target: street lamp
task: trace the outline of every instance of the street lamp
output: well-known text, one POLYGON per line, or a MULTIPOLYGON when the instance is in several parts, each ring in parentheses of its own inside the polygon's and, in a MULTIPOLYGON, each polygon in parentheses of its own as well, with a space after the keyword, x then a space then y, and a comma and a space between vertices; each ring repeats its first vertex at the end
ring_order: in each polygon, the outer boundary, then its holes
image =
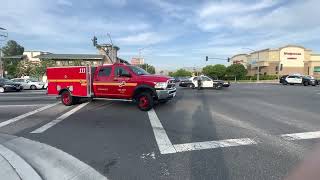
MULTIPOLYGON (((146 49, 146 48, 150 47, 150 45, 148 46, 143 47, 139 49, 138 48, 139 54, 139 61, 141 61, 141 54, 142 50, 146 49)), ((146 72, 148 70, 148 66, 145 62, 144 60, 144 64, 146 64, 146 72)))
POLYGON ((260 79, 259 75, 260 77, 260 68, 259 61, 260 63, 259 56, 259 51, 253 50, 255 49, 247 48, 243 48, 241 49, 246 49, 252 51, 253 52, 257 52, 258 54, 257 53, 258 57, 258 58, 257 62, 258 60, 257 65, 257 72, 258 70, 257 75, 257 81, 258 83, 260 79))
MULTIPOLYGON (((2 47, 0 42, 0 77, 3 77, 3 70, 2 55, 2 47)), ((3 37, 3 41, 6 40, 7 36, 8 38, 8 33, 6 32, 2 32, 4 31, 8 31, 4 28, 0 27, 0 33, 1 31, 0 37, 3 37)))

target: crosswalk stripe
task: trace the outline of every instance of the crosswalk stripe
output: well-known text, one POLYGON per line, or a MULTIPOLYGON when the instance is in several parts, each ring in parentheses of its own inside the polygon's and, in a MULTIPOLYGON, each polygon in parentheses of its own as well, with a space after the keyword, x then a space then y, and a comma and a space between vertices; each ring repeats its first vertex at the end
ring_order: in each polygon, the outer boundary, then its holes
POLYGON ((61 102, 56 102, 58 103, 51 104, 40 108, 29 112, 16 117, 0 123, 0 128, 10 124, 18 121, 22 119, 32 115, 34 114, 42 111, 52 107, 60 103, 61 102))
POLYGON ((281 135, 281 137, 287 140, 298 140, 309 139, 313 139, 320 138, 320 131, 316 131, 312 132, 305 132, 301 133, 285 134, 281 135))
POLYGON ((81 104, 69 111, 62 115, 56 119, 50 122, 35 130, 30 133, 42 133, 50 128, 54 126, 65 119, 79 110, 88 104, 90 102, 85 103, 81 104))
POLYGON ((26 104, 24 105, 20 104, 18 105, 0 105, 0 108, 4 108, 19 107, 26 107, 41 106, 46 106, 50 104, 26 104))

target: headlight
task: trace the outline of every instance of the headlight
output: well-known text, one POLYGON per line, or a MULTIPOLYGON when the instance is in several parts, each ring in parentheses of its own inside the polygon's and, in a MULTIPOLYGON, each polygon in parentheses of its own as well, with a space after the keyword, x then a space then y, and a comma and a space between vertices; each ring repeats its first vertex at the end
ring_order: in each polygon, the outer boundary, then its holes
POLYGON ((155 83, 155 88, 158 89, 166 89, 168 84, 165 82, 157 82, 159 83, 155 83))

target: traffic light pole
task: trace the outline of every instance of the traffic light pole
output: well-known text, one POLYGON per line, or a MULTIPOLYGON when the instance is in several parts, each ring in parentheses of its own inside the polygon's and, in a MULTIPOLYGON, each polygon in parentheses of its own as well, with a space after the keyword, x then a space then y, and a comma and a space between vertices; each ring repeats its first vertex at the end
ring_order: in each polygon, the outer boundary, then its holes
POLYGON ((211 60, 227 60, 227 62, 230 62, 230 58, 228 57, 227 59, 221 58, 213 58, 206 56, 206 61, 211 60))

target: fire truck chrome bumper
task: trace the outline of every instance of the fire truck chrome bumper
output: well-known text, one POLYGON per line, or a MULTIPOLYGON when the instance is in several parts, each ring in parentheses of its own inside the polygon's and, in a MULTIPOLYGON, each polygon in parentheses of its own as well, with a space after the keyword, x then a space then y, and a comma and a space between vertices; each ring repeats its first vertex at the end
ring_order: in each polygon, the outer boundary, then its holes
POLYGON ((160 90, 156 90, 158 99, 160 100, 163 99, 173 99, 171 98, 175 97, 176 93, 176 88, 171 88, 173 89, 160 90))

